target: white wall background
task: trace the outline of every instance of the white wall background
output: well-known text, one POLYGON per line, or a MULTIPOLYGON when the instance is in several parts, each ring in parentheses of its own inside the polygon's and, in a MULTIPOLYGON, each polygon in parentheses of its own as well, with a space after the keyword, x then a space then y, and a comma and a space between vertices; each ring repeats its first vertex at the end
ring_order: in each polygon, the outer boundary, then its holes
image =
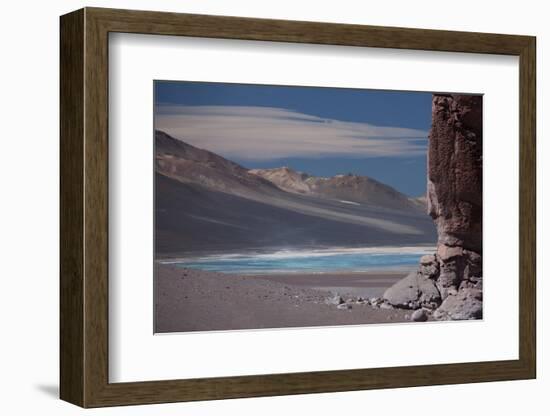
POLYGON ((0 205, 0 274, 2 281, 0 300, 2 339, 0 346, 0 411, 4 414, 44 414, 67 415, 84 412, 78 408, 58 400, 58 162, 58 68, 58 16, 84 6, 96 6, 303 20, 536 35, 538 39, 538 214, 538 268, 539 360, 537 380, 345 393, 234 400, 211 402, 161 405, 87 411, 88 414, 200 415, 259 414, 271 415, 308 413, 329 414, 352 413, 424 415, 443 411, 447 416, 469 414, 519 414, 548 408, 547 392, 550 387, 550 365, 544 351, 550 332, 542 330, 545 323, 545 301, 550 299, 550 286, 543 281, 549 262, 543 258, 545 244, 550 236, 550 227, 541 215, 550 202, 542 187, 550 173, 542 164, 550 162, 550 147, 544 140, 543 122, 546 103, 550 101, 550 92, 544 64, 550 55, 550 34, 544 2, 529 0, 519 2, 466 0, 459 2, 387 0, 370 4, 351 0, 321 1, 271 0, 267 1, 165 0, 76 1, 56 0, 45 2, 22 1, 4 3, 0 19, 2 61, 0 67, 0 118, 2 126, 0 154, 0 187, 2 197, 0 205))

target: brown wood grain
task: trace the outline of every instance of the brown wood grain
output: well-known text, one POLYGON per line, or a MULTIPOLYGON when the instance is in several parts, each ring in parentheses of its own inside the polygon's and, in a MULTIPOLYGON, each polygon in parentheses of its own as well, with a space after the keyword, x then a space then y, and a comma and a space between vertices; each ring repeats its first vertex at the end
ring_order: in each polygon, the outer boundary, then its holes
POLYGON ((83 284, 84 280, 83 267, 84 244, 83 211, 84 188, 83 183, 84 162, 83 153, 84 119, 83 109, 84 103, 84 12, 80 10, 60 19, 60 114, 60 250, 60 398, 79 405, 84 405, 84 394, 83 390, 85 369, 82 352, 84 347, 84 317, 83 313, 84 295, 83 284))
POLYGON ((61 17, 61 287, 60 319, 61 327, 61 399, 85 407, 92 407, 260 396, 298 394, 534 378, 536 374, 535 280, 535 38, 524 36, 335 24, 91 8, 86 8, 61 17), (302 43, 514 55, 520 58, 520 265, 520 327, 519 360, 333 371, 128 383, 109 383, 108 374, 108 48, 108 32, 117 32, 302 43))
POLYGON ((519 193, 520 197, 519 230, 520 237, 519 286, 519 336, 520 340, 519 351, 520 359, 529 370, 533 379, 536 377, 536 41, 534 37, 523 49, 520 54, 520 100, 519 104, 520 124, 519 128, 520 178, 519 193))

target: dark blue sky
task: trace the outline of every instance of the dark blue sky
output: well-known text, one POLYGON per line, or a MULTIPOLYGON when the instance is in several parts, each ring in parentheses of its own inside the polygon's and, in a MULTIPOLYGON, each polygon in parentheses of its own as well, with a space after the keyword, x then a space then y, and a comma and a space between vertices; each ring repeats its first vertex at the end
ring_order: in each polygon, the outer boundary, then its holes
MULTIPOLYGON (((243 106, 279 108, 327 119, 389 127, 398 127, 428 131, 431 123, 431 93, 331 88, 277 86, 217 83, 156 81, 154 85, 155 91, 155 105, 173 104, 183 106, 243 106)), ((412 155, 402 154, 388 156, 352 155, 330 155, 319 157, 289 157, 255 160, 248 158, 231 157, 232 160, 249 168, 268 168, 286 166, 318 176, 331 176, 348 172, 371 177, 387 184, 410 196, 416 196, 426 193, 426 153, 412 155)))

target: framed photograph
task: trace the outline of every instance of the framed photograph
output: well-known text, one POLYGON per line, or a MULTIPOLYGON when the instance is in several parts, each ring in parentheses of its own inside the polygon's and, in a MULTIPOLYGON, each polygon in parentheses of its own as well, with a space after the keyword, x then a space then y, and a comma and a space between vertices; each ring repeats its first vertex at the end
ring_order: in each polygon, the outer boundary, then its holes
POLYGON ((535 288, 535 37, 91 8, 61 16, 61 352, 61 399, 85 407, 93 407, 524 379, 536 377, 535 288))

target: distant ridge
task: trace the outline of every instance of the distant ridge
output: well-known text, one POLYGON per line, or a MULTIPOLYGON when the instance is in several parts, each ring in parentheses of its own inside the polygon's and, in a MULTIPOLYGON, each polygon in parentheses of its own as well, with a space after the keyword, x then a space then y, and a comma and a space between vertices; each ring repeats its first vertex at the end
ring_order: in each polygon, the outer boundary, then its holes
POLYGON ((238 195, 249 196, 253 193, 272 193, 278 190, 272 183, 256 175, 252 174, 245 168, 212 152, 195 147, 180 140, 176 139, 161 131, 156 131, 155 140, 155 168, 157 172, 181 182, 196 183, 212 189, 238 195))
POLYGON ((156 252, 165 255, 201 250, 254 249, 265 247, 316 247, 427 244, 435 243, 435 228, 431 219, 404 195, 386 185, 366 177, 351 175, 341 175, 330 178, 317 178, 286 167, 266 170, 249 170, 212 152, 190 145, 161 131, 155 131, 155 222, 156 252))
POLYGON ((267 179, 280 188, 288 192, 307 194, 320 197, 375 205, 379 206, 405 210, 422 208, 422 203, 418 200, 413 200, 389 186, 369 177, 350 174, 333 176, 328 178, 312 176, 302 172, 298 172, 286 167, 270 169, 255 169, 248 171, 254 174, 267 179))

